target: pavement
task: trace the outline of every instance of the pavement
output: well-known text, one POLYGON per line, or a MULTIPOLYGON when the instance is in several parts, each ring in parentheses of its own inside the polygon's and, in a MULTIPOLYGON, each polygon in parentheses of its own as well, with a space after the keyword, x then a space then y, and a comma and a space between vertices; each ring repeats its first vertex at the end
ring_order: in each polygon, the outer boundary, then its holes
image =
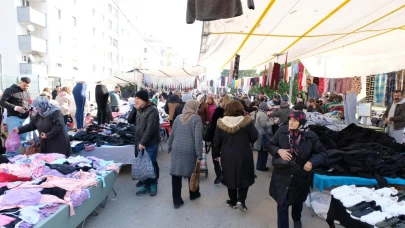
MULTIPOLYGON (((188 228, 192 227, 213 228, 245 228, 249 227, 260 228, 277 228, 277 212, 276 203, 269 195, 269 187, 271 176, 271 171, 266 172, 256 171, 257 176, 256 183, 249 188, 246 204, 249 210, 245 212, 228 207, 225 202, 228 198, 227 189, 223 184, 214 185, 215 174, 211 154, 208 155, 207 161, 209 169, 208 179, 201 173, 200 186, 201 198, 194 201, 189 200, 187 179, 183 180, 182 196, 185 203, 180 209, 173 209, 170 169, 170 155, 167 154, 167 146, 164 144, 164 151, 159 151, 158 157, 158 161, 160 169, 160 176, 157 196, 153 197, 149 195, 140 196, 136 196, 136 192, 139 188, 135 187, 136 182, 131 179, 131 166, 123 166, 114 187, 119 195, 110 194, 105 208, 97 208, 98 216, 90 215, 87 219, 84 228, 91 228, 109 227, 120 228, 150 227, 157 228, 188 228)), ((315 215, 313 218, 309 209, 304 205, 302 216, 303 227, 312 228, 328 228, 327 222, 315 215)), ((290 217, 290 227, 293 227, 292 221, 290 217)), ((258 154, 254 152, 255 160, 258 154)))

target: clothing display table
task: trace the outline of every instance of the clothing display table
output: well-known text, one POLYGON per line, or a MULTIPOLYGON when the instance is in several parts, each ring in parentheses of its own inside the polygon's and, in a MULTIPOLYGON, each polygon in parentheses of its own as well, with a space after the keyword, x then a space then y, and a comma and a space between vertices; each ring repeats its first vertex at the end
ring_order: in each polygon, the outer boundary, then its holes
POLYGON ((41 220, 33 227, 38 228, 69 228, 76 227, 82 223, 83 223, 82 228, 85 220, 102 202, 106 200, 113 187, 118 175, 113 171, 112 171, 104 177, 105 186, 103 188, 103 184, 101 180, 98 180, 97 186, 89 188, 90 194, 90 198, 85 200, 82 205, 74 208, 76 214, 72 216, 69 215, 69 206, 64 204, 59 206, 59 209, 53 214, 48 217, 41 220))
MULTIPOLYGON (((378 184, 376 180, 374 179, 362 178, 358 177, 346 176, 331 176, 316 174, 314 174, 314 178, 313 182, 315 187, 319 189, 319 191, 323 191, 326 188, 334 187, 339 186, 346 185, 367 186, 371 186, 376 185, 378 184)), ((401 185, 405 185, 405 179, 397 178, 385 178, 388 182, 390 184, 401 185)))
POLYGON ((370 228, 374 227, 370 225, 354 219, 350 217, 350 214, 346 212, 346 209, 340 201, 336 199, 332 196, 332 197, 326 221, 331 228, 334 227, 334 221, 339 221, 340 224, 344 227, 368 228, 370 228))
POLYGON ((134 154, 134 145, 118 146, 112 146, 104 145, 100 147, 94 147, 96 148, 92 151, 85 151, 83 150, 79 152, 79 155, 84 156, 93 156, 101 159, 108 160, 112 160, 118 163, 127 164, 132 164, 132 161, 135 155, 134 154))

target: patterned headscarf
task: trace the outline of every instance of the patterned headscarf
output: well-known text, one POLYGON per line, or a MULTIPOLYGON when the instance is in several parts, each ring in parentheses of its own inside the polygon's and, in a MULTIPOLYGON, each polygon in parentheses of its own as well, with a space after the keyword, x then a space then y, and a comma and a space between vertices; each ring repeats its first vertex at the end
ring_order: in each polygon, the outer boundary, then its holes
POLYGON ((291 151, 291 152, 295 161, 298 156, 299 152, 299 143, 301 139, 302 135, 302 133, 308 131, 308 128, 304 128, 307 121, 306 119, 306 115, 304 112, 300 111, 293 111, 295 112, 291 113, 289 117, 292 118, 296 119, 299 123, 299 127, 297 129, 293 130, 290 129, 289 140, 291 151))
POLYGON ((56 107, 49 102, 46 97, 38 97, 32 102, 32 106, 38 111, 41 111, 37 113, 43 117, 47 117, 49 116, 54 112, 58 110, 61 110, 57 107, 56 107))

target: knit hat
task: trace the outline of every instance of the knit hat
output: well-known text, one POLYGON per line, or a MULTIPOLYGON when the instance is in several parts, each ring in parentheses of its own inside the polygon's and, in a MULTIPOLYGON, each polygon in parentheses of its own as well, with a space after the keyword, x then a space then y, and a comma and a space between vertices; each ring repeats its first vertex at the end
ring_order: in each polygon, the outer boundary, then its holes
POLYGON ((261 102, 259 105, 259 109, 265 112, 267 112, 269 110, 268 106, 266 102, 261 102))
POLYGON ((135 94, 135 98, 136 97, 146 102, 150 101, 149 100, 148 92, 145 90, 141 90, 139 91, 135 94))
POLYGON ((304 112, 300 111, 293 111, 295 112, 291 113, 289 117, 292 118, 296 119, 300 124, 300 128, 302 126, 305 126, 306 122, 307 122, 306 118, 306 114, 304 112))
POLYGON ((284 101, 283 100, 280 104, 280 107, 283 108, 288 108, 290 106, 288 102, 284 101))

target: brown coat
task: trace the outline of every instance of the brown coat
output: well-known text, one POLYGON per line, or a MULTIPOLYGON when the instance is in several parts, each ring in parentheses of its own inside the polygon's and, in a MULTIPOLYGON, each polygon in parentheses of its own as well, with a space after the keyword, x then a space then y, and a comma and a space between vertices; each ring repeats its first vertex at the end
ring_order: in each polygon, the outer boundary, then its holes
POLYGON ((209 121, 209 118, 208 107, 206 103, 202 103, 204 104, 201 104, 198 110, 198 114, 201 118, 203 126, 204 126, 207 121, 209 121))

